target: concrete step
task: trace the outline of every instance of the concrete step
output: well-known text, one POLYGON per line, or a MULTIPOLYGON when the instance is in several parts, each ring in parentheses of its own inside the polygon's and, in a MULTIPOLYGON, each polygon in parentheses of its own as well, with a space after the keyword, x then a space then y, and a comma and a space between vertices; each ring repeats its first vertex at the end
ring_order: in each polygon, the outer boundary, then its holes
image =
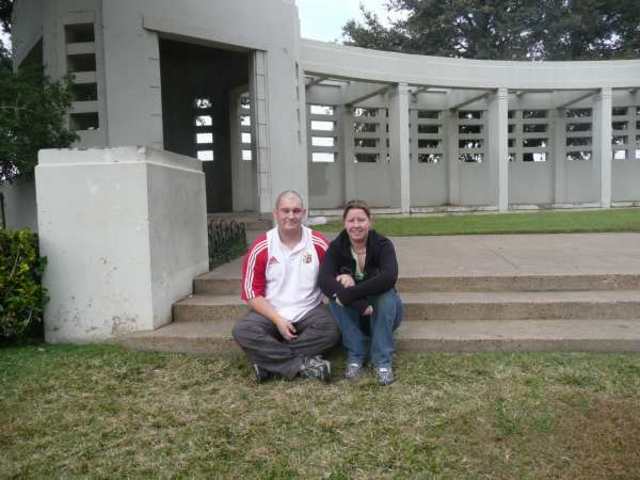
MULTIPOLYGON (((476 292, 525 291, 584 291, 607 290, 640 290, 640 275, 634 274, 573 274, 569 275, 514 275, 480 276, 436 276, 400 277, 397 286, 400 293, 438 292, 459 292, 463 291, 476 292)), ((240 270, 239 265, 232 276, 227 275, 221 276, 219 271, 208 272, 194 279, 194 294, 223 295, 239 295, 240 289, 240 270)))
POLYGON ((238 346, 232 339, 231 332, 236 319, 228 319, 218 321, 194 321, 174 322, 153 331, 144 331, 132 333, 125 336, 117 337, 114 342, 128 348, 141 351, 155 351, 185 353, 215 353, 227 351, 238 346))
POLYGON ((398 346, 400 350, 421 352, 425 351, 438 352, 539 352, 546 351, 561 352, 640 352, 640 318, 632 319, 592 319, 538 319, 516 320, 453 320, 409 321, 400 326, 398 333, 398 346))
MULTIPOLYGON (((405 307, 405 319, 410 321, 425 320, 505 320, 594 318, 603 319, 631 319, 640 317, 640 290, 603 291, 555 292, 449 292, 405 293, 401 294, 405 307)), ((175 322, 194 321, 212 321, 238 318, 245 313, 247 308, 236 295, 193 295, 173 305, 173 318, 175 322)))
MULTIPOLYGON (((398 351, 418 351, 474 352, 493 351, 518 352, 532 351, 615 352, 640 351, 640 319, 531 319, 527 320, 456 320, 404 321, 396 334, 398 351)), ((231 330, 235 320, 228 319, 219 321, 193 321, 175 322, 154 331, 140 332, 118 338, 116 342, 128 348, 146 351, 159 351, 193 353, 218 353, 237 347, 231 338, 231 330)))

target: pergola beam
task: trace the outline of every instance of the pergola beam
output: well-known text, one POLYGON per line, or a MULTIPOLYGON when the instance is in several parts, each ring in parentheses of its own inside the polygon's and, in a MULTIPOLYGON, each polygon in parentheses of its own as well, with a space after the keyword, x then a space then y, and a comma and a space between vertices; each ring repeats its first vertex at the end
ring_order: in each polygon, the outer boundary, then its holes
POLYGON ((305 83, 305 88, 308 89, 314 86, 315 85, 319 84, 323 81, 329 79, 329 76, 318 76, 320 77, 316 77, 305 83))
POLYGON ((579 102, 595 95, 600 91, 597 90, 591 90, 587 92, 582 92, 577 96, 572 99, 561 104, 556 107, 557 108, 561 109, 566 108, 579 102))
POLYGON ((456 110, 487 97, 493 90, 474 90, 472 91, 467 91, 463 92, 457 91, 452 91, 449 95, 449 99, 450 101, 448 107, 451 110, 456 110))
POLYGON ((358 84, 351 84, 345 89, 343 97, 343 104, 348 105, 355 105, 375 96, 385 93, 392 85, 368 84, 356 83, 358 84))
POLYGON ((421 86, 411 91, 412 96, 413 95, 416 96, 421 93, 429 91, 429 89, 432 87, 428 86, 421 86))

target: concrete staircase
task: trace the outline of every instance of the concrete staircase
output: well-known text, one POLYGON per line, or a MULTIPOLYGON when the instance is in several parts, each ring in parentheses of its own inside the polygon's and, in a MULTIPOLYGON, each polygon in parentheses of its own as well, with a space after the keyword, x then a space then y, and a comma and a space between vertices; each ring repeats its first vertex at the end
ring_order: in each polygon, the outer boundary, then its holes
MULTIPOLYGON (((405 320, 396 334, 399 351, 449 351, 466 352, 489 351, 640 351, 640 274, 593 274, 417 276, 399 278, 398 289, 405 304, 405 320)), ((119 339, 119 343, 131 348, 143 350, 208 353, 235 347, 230 335, 234 321, 247 310, 239 298, 239 280, 238 275, 222 277, 214 271, 194 279, 194 295, 174 304, 173 312, 174 322, 153 332, 141 332, 119 339)))

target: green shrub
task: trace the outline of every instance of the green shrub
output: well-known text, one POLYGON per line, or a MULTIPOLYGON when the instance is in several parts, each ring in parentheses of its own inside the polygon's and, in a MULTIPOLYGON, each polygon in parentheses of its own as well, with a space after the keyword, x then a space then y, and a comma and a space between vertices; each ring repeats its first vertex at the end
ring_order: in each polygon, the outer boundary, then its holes
POLYGON ((0 234, 0 340, 14 339, 23 336, 31 331, 42 323, 44 306, 48 299, 45 288, 40 284, 46 264, 46 258, 39 256, 38 241, 37 235, 28 230, 11 230, 1 229, 0 234))
POLYGON ((239 223, 233 220, 229 221, 223 220, 212 220, 208 222, 208 232, 209 260, 210 268, 214 268, 222 264, 230 261, 240 256, 245 252, 247 247, 245 226, 244 223, 239 223))

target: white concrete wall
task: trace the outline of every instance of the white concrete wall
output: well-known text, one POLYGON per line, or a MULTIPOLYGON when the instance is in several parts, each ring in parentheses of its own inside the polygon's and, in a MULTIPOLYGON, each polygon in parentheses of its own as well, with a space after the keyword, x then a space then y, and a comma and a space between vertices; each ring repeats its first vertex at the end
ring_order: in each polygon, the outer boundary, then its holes
POLYGON ((567 173, 566 198, 566 202, 570 204, 598 202, 599 196, 599 183, 595 173, 592 159, 589 161, 566 161, 567 173))
POLYGON ((121 147, 102 150, 42 150, 36 170, 36 183, 41 254, 49 258, 44 283, 51 298, 45 310, 45 336, 48 342, 81 342, 105 339, 132 331, 153 329, 171 321, 171 304, 192 292, 193 277, 208 270, 204 177, 199 161, 143 147, 121 147))
MULTIPOLYGON (((268 136, 258 135, 257 152, 266 145, 271 160, 267 166, 270 170, 270 197, 285 189, 295 188, 306 197, 307 183, 306 144, 303 137, 296 134, 304 125, 304 98, 298 98, 296 68, 299 38, 297 10, 294 4, 280 0, 238 0, 231 2, 188 0, 177 2, 170 0, 112 0, 103 4, 106 79, 108 106, 109 145, 139 143, 155 145, 162 144, 162 127, 159 66, 157 35, 224 48, 266 51, 266 95, 268 105, 255 113, 257 119, 266 118, 268 126, 268 136), (298 107, 300 111, 300 129, 298 121, 298 107)), ((271 209, 274 198, 267 198, 259 203, 265 212, 271 209)))
POLYGON ((149 214, 149 230, 152 300, 154 306, 153 317, 153 329, 172 321, 171 308, 175 300, 192 293, 192 283, 195 276, 208 270, 208 243, 206 221, 205 185, 202 177, 200 161, 187 158, 163 151, 148 150, 147 155, 148 166, 147 179, 149 214))
MULTIPOLYGON (((162 12, 182 9, 183 2, 174 2, 173 6, 168 7, 161 2, 129 1, 111 0, 103 3, 104 40, 105 50, 105 78, 107 105, 108 146, 139 144, 151 145, 159 148, 163 148, 162 123, 162 113, 158 38, 156 33, 146 30, 143 26, 143 15, 152 11, 162 12)), ((183 15, 193 14, 192 9, 185 5, 183 15)))
POLYGON ((12 43, 12 47, 16 63, 20 64, 28 54, 33 47, 43 35, 43 28, 45 20, 46 4, 45 0, 16 0, 14 4, 12 19, 14 26, 11 39, 12 43))
POLYGON ((633 158, 628 160, 614 160, 612 167, 612 200, 617 202, 632 201, 640 201, 640 159, 633 158))
POLYGON ((448 126, 447 95, 439 93, 430 94, 423 93, 412 96, 410 116, 411 130, 411 149, 412 153, 410 178, 411 184, 411 207, 427 207, 444 205, 448 203, 449 193, 449 172, 450 162, 455 162, 455 152, 449 152, 448 137, 449 137, 448 126), (438 163, 419 163, 419 138, 426 138, 438 137, 441 141, 440 150, 442 157, 438 163), (419 134, 418 124, 439 125, 439 135, 419 134), (424 110, 439 111, 438 119, 419 119, 417 110, 424 110))
POLYGON ((0 185, 0 191, 3 195, 4 209, 6 228, 11 229, 20 229, 27 228, 37 232, 37 215, 36 206, 35 183, 32 178, 18 180, 15 184, 4 184, 0 185))
POLYGON ((523 162, 519 159, 515 162, 511 162, 509 166, 509 200, 510 204, 541 205, 549 205, 554 203, 553 164, 557 159, 550 159, 546 162, 535 163, 533 162, 523 162))
POLYGON ((98 130, 82 132, 80 146, 85 147, 142 144, 163 148, 161 91, 158 40, 160 36, 217 47, 266 52, 265 85, 256 85, 266 100, 255 114, 258 121, 264 121, 264 135, 258 135, 257 153, 270 159, 259 167, 259 174, 269 182, 261 182, 260 209, 266 212, 272 208, 273 196, 285 189, 295 189, 307 196, 307 175, 304 95, 299 83, 304 71, 299 65, 300 46, 299 25, 295 3, 283 0, 244 0, 226 1, 186 0, 179 2, 163 0, 17 0, 15 17, 20 20, 15 29, 18 48, 23 50, 37 41, 38 32, 43 32, 45 62, 52 78, 59 78, 66 73, 66 49, 64 39, 64 22, 74 16, 92 13, 96 23, 96 52, 100 126, 98 130))
POLYGON ((67 62, 67 47, 65 39, 65 25, 76 23, 93 23, 95 36, 94 48, 96 59, 96 71, 82 74, 94 77, 97 84, 98 98, 96 102, 74 102, 70 110, 72 112, 98 111, 100 125, 98 129, 77 131, 80 138, 75 146, 88 147, 102 147, 107 145, 106 100, 104 69, 104 55, 102 11, 102 0, 17 0, 14 7, 14 21, 12 37, 16 59, 19 64, 39 39, 43 40, 43 60, 46 74, 54 80, 60 80, 70 73, 67 62))

